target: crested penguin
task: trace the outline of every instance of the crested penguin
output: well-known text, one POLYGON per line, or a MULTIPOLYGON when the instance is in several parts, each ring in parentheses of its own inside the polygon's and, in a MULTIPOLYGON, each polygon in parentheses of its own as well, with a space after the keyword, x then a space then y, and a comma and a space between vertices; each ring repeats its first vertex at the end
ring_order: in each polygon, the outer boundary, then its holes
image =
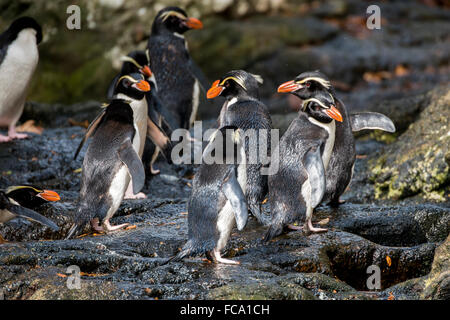
POLYGON ((241 130, 233 126, 226 126, 217 130, 204 150, 202 163, 194 178, 192 192, 188 204, 188 240, 179 253, 165 262, 178 261, 189 256, 205 254, 210 261, 227 264, 239 264, 239 262, 221 257, 221 251, 226 245, 235 224, 240 232, 245 226, 248 219, 248 212, 244 193, 245 193, 247 181, 246 176, 246 159, 241 130))
POLYGON ((235 126, 243 130, 244 134, 249 133, 253 130, 256 132, 256 145, 251 145, 247 140, 245 145, 247 158, 247 186, 246 197, 249 210, 262 223, 261 210, 261 204, 267 192, 267 175, 261 174, 261 168, 266 164, 262 163, 260 147, 266 146, 267 150, 261 151, 270 156, 271 148, 271 136, 272 122, 268 109, 259 99, 258 83, 262 82, 260 76, 252 74, 242 70, 233 70, 224 75, 221 79, 215 81, 207 93, 207 98, 210 99, 221 96, 226 98, 219 115, 218 122, 219 128, 225 126, 235 126), (267 142, 263 143, 259 138, 264 138, 263 132, 266 133, 267 142), (256 156, 256 161, 250 161, 250 154, 253 158, 256 156), (251 148, 255 148, 253 153, 248 150, 251 148))
MULTIPOLYGON (((59 231, 59 227, 51 220, 32 210, 49 201, 57 201, 61 199, 56 192, 49 190, 43 190, 35 186, 23 185, 25 186, 12 186, 3 191, 0 190, 0 225, 16 218, 21 218, 36 222, 49 227, 55 231, 59 231)), ((0 243, 5 241, 0 235, 0 243)))
POLYGON ((91 124, 87 131, 85 141, 90 135, 94 135, 83 160, 81 188, 78 204, 75 214, 75 223, 68 232, 67 239, 76 234, 89 220, 94 230, 102 232, 108 232, 120 229, 129 224, 124 224, 116 226, 111 226, 109 221, 118 209, 124 197, 128 184, 132 186, 132 193, 136 194, 144 187, 145 173, 140 156, 142 154, 145 137, 147 110, 144 95, 150 89, 150 85, 138 74, 132 74, 121 77, 118 81, 114 99, 104 108, 102 112, 91 124))
POLYGON ((157 81, 159 96, 163 104, 171 113, 175 121, 176 127, 172 129, 182 128, 189 129, 193 124, 196 118, 200 96, 200 87, 206 88, 208 82, 198 66, 195 63, 190 56, 184 34, 187 30, 204 28, 202 22, 196 18, 188 17, 185 11, 177 7, 166 7, 158 12, 152 25, 151 34, 149 38, 147 47, 149 51, 150 61, 150 67, 154 73, 157 81))
POLYGON ((365 129, 378 129, 389 132, 395 132, 395 127, 391 120, 383 114, 372 112, 362 112, 349 115, 344 104, 336 95, 335 91, 327 77, 319 71, 309 71, 300 74, 293 80, 281 84, 278 88, 278 92, 285 93, 290 93, 304 100, 315 97, 324 92, 330 94, 335 102, 336 107, 343 117, 343 122, 336 125, 336 137, 334 147, 329 164, 329 168, 326 172, 327 186, 324 200, 334 207, 346 201, 338 199, 344 192, 351 181, 354 163, 356 158, 355 143, 352 131, 359 131, 365 129))
POLYGON ((285 227, 298 228, 290 225, 305 213, 306 216, 303 228, 305 233, 326 231, 326 229, 316 228, 312 226, 312 214, 315 207, 321 202, 326 190, 326 171, 330 164, 330 160, 337 137, 335 136, 337 125, 335 121, 342 122, 343 118, 339 110, 335 107, 333 97, 326 92, 320 92, 313 98, 306 99, 303 103, 302 108, 287 130, 274 150, 272 157, 277 156, 279 160, 279 167, 278 172, 268 177, 269 193, 269 199, 271 208, 272 222, 265 236, 265 242, 282 233, 285 227))
POLYGON ((123 75, 134 73, 141 73, 144 77, 146 81, 150 84, 151 90, 145 93, 148 109, 148 116, 147 137, 142 157, 145 168, 148 168, 150 174, 158 174, 159 170, 154 169, 153 166, 156 161, 160 151, 170 164, 171 143, 170 138, 172 131, 175 126, 175 122, 172 116, 162 104, 157 94, 157 86, 155 77, 148 66, 149 62, 149 54, 148 50, 135 50, 120 59, 123 63, 120 73, 114 78, 108 90, 107 96, 109 100, 113 99, 115 87, 118 79, 123 75))
POLYGON ((11 24, 7 30, 0 35, 0 127, 8 127, 8 136, 0 135, 0 142, 7 142, 13 139, 23 139, 29 136, 16 132, 16 124, 22 114, 28 89, 39 59, 39 55, 37 45, 42 41, 42 31, 40 26, 32 17, 22 17, 17 19, 11 24))

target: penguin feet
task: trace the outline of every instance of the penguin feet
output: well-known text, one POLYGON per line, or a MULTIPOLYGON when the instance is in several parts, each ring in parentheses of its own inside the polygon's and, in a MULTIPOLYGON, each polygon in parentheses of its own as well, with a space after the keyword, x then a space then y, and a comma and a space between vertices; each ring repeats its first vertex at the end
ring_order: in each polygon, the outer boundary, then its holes
POLYGON ((287 227, 289 229, 296 231, 302 230, 304 228, 301 226, 296 226, 292 224, 288 224, 287 227))
POLYGON ((120 225, 112 226, 109 221, 110 220, 105 220, 102 225, 103 227, 104 232, 109 233, 109 232, 113 232, 118 230, 123 229, 130 225, 129 223, 125 223, 120 225))
POLYGON ((309 221, 306 221, 303 227, 303 230, 305 234, 318 233, 326 232, 329 230, 325 228, 317 228, 313 226, 311 220, 307 220, 309 221))
POLYGON ((332 200, 327 204, 332 207, 337 207, 342 204, 343 204, 347 201, 345 200, 337 199, 339 200, 332 200))
POLYGON ((0 143, 8 142, 12 140, 12 138, 8 136, 0 135, 0 143))
POLYGON ((11 140, 14 139, 25 139, 29 137, 27 134, 17 133, 15 127, 11 127, 8 132, 8 136, 11 140))
POLYGON ((216 263, 229 264, 235 265, 239 265, 240 263, 239 261, 235 261, 230 259, 226 259, 221 257, 220 250, 216 249, 213 249, 213 250, 207 253, 208 258, 216 263))
POLYGON ((125 194, 124 199, 136 200, 137 199, 146 199, 147 197, 144 193, 140 192, 136 194, 133 194, 132 192, 128 194, 127 193, 125 194))

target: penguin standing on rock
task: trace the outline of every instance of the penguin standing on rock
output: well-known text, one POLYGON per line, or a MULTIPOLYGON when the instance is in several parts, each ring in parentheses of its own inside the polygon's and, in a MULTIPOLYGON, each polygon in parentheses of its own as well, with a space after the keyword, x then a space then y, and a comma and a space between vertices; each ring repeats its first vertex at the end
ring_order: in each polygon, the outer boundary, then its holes
POLYGON ((236 223, 238 230, 242 230, 246 225, 248 217, 248 212, 244 195, 247 183, 246 174, 246 159, 241 130, 231 126, 225 126, 217 131, 203 153, 203 162, 194 178, 192 192, 188 205, 188 233, 189 239, 178 254, 166 262, 178 261, 188 256, 206 253, 208 259, 217 263, 234 264, 240 264, 237 261, 221 258, 221 250, 225 248, 233 227, 236 223), (207 155, 215 158, 207 160, 207 155))
POLYGON ((185 32, 192 29, 200 29, 204 26, 201 21, 195 18, 188 17, 185 11, 177 7, 167 7, 158 12, 152 26, 151 34, 148 40, 148 47, 150 59, 150 67, 155 74, 158 86, 158 92, 163 104, 172 114, 177 127, 172 129, 182 128, 189 129, 195 120, 199 103, 200 95, 200 85, 205 88, 208 82, 203 74, 191 58, 187 47, 187 43, 184 37, 185 32))
POLYGON ((314 232, 323 232, 327 229, 315 228, 312 224, 312 214, 315 207, 320 204, 326 191, 326 171, 329 167, 333 148, 338 138, 336 134, 337 121, 342 123, 343 117, 335 106, 332 96, 325 91, 316 95, 316 97, 305 100, 297 118, 295 118, 281 139, 273 154, 272 159, 277 156, 279 160, 278 172, 273 175, 269 176, 269 199, 271 208, 272 222, 266 234, 265 239, 267 241, 282 233, 286 225, 293 229, 299 229, 291 224, 306 213, 306 217, 303 229, 305 233, 314 232))
POLYGON ((27 91, 39 59, 39 55, 37 45, 42 41, 42 31, 40 26, 32 17, 21 17, 14 21, 7 30, 0 34, 0 127, 8 127, 8 136, 0 135, 0 142, 7 142, 13 139, 23 139, 29 137, 25 134, 16 133, 16 124, 22 114, 26 98, 27 91))
MULTIPOLYGON (((40 188, 33 186, 11 186, 4 191, 0 191, 0 225, 16 218, 21 218, 36 222, 49 227, 57 232, 60 228, 51 220, 32 210, 49 201, 57 201, 61 199, 56 192, 49 190, 41 190, 40 188)), ((5 241, 0 235, 0 243, 5 241)))
POLYGON ((135 195, 143 188, 145 180, 145 173, 140 156, 146 136, 146 119, 147 115, 146 104, 141 104, 140 100, 145 102, 144 93, 150 90, 150 85, 142 79, 141 74, 132 74, 119 78, 115 94, 115 98, 91 124, 87 131, 85 139, 93 134, 93 138, 88 148, 83 162, 81 187, 78 205, 75 215, 75 223, 68 232, 67 239, 78 232, 88 221, 96 232, 111 232, 125 227, 129 224, 124 224, 116 226, 111 226, 109 221, 117 211, 123 199, 128 186, 132 186, 132 191, 135 195))
POLYGON ((227 73, 219 80, 215 81, 207 93, 207 98, 211 99, 222 95, 226 100, 221 110, 218 121, 219 127, 228 126, 234 126, 240 129, 245 133, 249 130, 255 130, 257 141, 250 145, 247 141, 245 145, 247 158, 247 189, 246 196, 249 209, 256 218, 261 222, 261 203, 267 192, 267 175, 261 174, 261 168, 266 164, 261 161, 259 148, 265 145, 268 149, 261 151, 270 156, 271 148, 271 132, 272 124, 269 112, 267 108, 259 99, 258 83, 263 82, 259 76, 248 73, 242 70, 235 70, 227 73), (259 139, 264 137, 261 130, 265 130, 267 140, 265 144, 259 139), (250 155, 259 157, 254 161, 250 161, 250 155), (250 152, 250 148, 255 148, 250 152))
POLYGON ((332 96, 336 107, 342 116, 343 122, 336 125, 336 139, 326 175, 326 181, 327 185, 324 200, 329 202, 330 205, 337 206, 345 201, 338 199, 344 192, 351 181, 354 163, 356 158, 355 143, 352 131, 359 131, 365 129, 378 129, 389 132, 395 132, 395 126, 389 118, 380 113, 368 112, 362 112, 349 115, 345 106, 341 100, 336 97, 335 91, 327 77, 319 71, 310 71, 299 74, 294 80, 286 82, 279 86, 278 92, 285 93, 290 93, 304 100, 316 97, 320 94, 326 93, 332 96))
POLYGON ((168 161, 170 163, 171 144, 170 137, 173 129, 176 125, 174 119, 168 111, 162 104, 157 94, 157 86, 155 77, 148 66, 149 62, 148 51, 138 50, 129 53, 128 55, 121 58, 123 62, 121 72, 113 80, 108 90, 107 96, 109 100, 113 99, 117 81, 121 76, 133 73, 141 73, 146 81, 150 84, 151 90, 145 93, 145 97, 147 102, 148 114, 147 138, 145 144, 144 151, 142 157, 145 168, 149 170, 150 174, 158 174, 159 170, 154 169, 153 166, 156 161, 160 151, 168 161))

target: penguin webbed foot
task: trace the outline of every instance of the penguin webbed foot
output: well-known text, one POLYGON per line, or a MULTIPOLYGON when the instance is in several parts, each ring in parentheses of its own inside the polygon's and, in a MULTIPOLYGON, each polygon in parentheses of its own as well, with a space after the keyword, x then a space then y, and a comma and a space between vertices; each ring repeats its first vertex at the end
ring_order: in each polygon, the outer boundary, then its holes
POLYGON ((324 228, 317 228, 312 225, 312 221, 311 220, 307 220, 309 221, 306 221, 302 229, 303 229, 303 233, 306 235, 309 235, 315 233, 323 233, 328 231, 328 229, 324 228))
POLYGON ((131 225, 129 223, 119 224, 121 225, 112 226, 109 221, 110 220, 106 220, 102 223, 103 231, 103 232, 107 233, 116 231, 122 229, 126 228, 127 227, 131 225))
POLYGON ((0 143, 4 143, 9 142, 13 139, 12 138, 8 136, 0 135, 0 143))
POLYGON ((217 264, 225 264, 238 265, 241 263, 238 261, 233 260, 229 259, 226 259, 221 257, 220 250, 216 249, 214 249, 205 253, 209 261, 213 262, 217 264))

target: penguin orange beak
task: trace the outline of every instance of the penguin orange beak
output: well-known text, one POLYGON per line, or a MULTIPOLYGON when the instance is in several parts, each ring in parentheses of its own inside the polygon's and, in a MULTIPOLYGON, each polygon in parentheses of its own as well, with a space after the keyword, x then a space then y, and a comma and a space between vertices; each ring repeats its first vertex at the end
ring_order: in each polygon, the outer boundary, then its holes
POLYGON ((207 98, 210 99, 214 98, 220 95, 225 88, 223 86, 219 86, 219 84, 220 80, 216 80, 212 85, 211 87, 207 92, 207 98))
POLYGON ((141 91, 146 92, 147 92, 151 90, 151 88, 148 82, 144 80, 141 80, 136 83, 132 85, 134 87, 141 91))
POLYGON ((324 112, 330 117, 337 121, 342 122, 343 120, 341 113, 338 110, 335 106, 331 105, 332 106, 328 109, 325 109, 324 112))
POLYGON ((140 70, 140 71, 144 76, 148 77, 148 78, 152 76, 152 73, 149 67, 147 65, 143 67, 140 70))
POLYGON ((185 22, 186 26, 191 29, 201 29, 203 28, 203 24, 199 19, 193 18, 188 18, 185 22))
POLYGON ((304 87, 300 84, 295 83, 295 80, 291 80, 282 84, 278 87, 277 92, 282 93, 287 93, 294 92, 304 87))
POLYGON ((49 190, 44 190, 44 191, 38 194, 37 196, 47 201, 59 201, 60 199, 60 198, 59 194, 53 191, 49 190))

